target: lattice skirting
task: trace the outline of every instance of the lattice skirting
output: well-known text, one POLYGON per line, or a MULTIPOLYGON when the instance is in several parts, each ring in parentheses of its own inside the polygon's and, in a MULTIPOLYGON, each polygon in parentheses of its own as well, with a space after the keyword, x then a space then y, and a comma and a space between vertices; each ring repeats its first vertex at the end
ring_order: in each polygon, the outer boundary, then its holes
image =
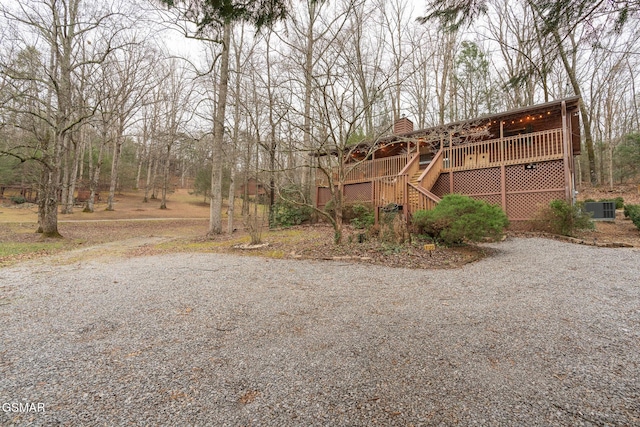
MULTIPOLYGON (((554 160, 527 166, 523 164, 506 166, 503 184, 501 168, 497 167, 453 172, 453 192, 466 195, 493 204, 502 205, 504 199, 506 213, 510 220, 524 220, 533 218, 542 206, 546 205, 553 199, 565 199, 564 169, 562 160, 554 160), (503 196, 503 185, 506 190, 503 196)), ((344 203, 372 202, 372 182, 344 185, 344 203)), ((451 192, 450 173, 441 173, 431 190, 435 195, 442 197, 451 192)), ((331 199, 329 188, 319 188, 317 206, 321 208, 331 199)), ((403 189, 393 186, 394 194, 400 198, 403 189)), ((377 188, 378 197, 383 194, 377 188)))
MULTIPOLYGON (((533 218, 541 207, 556 199, 565 199, 564 184, 564 171, 562 160, 535 163, 532 167, 527 167, 523 164, 505 166, 506 212, 510 220, 524 220, 533 218)), ((459 171, 453 173, 453 192, 466 195, 493 204, 502 205, 501 172, 499 167, 482 169, 459 171)), ((431 191, 438 196, 442 197, 451 192, 449 173, 442 173, 436 181, 431 191)))
POLYGON ((349 184, 344 186, 344 200, 346 203, 365 202, 370 202, 372 198, 372 182, 366 182, 364 183, 349 184))
POLYGON ((450 193, 449 173, 441 173, 430 191, 441 198, 445 195, 450 193))
POLYGON ((564 188, 564 170, 562 160, 553 161, 537 163, 530 169, 525 169, 525 165, 514 165, 506 166, 505 170, 506 174, 506 193, 512 193, 533 190, 542 190, 564 188))
POLYGON ((454 172, 453 189, 454 193, 469 195, 477 194, 496 193, 500 193, 501 189, 501 178, 500 167, 496 168, 492 168, 471 170, 467 170, 458 172, 454 172))
MULTIPOLYGON (((364 183, 348 184, 344 186, 343 199, 344 203, 355 203, 359 202, 363 203, 365 202, 369 203, 372 202, 372 182, 366 182, 364 183)), ((317 205, 318 208, 322 209, 331 198, 331 193, 328 187, 318 187, 317 205)))
POLYGON ((327 187, 319 187, 318 189, 317 198, 317 202, 316 204, 319 209, 322 209, 331 198, 331 193, 329 188, 327 187))
POLYGON ((549 204, 550 201, 557 199, 565 199, 565 195, 564 191, 545 191, 547 192, 525 193, 506 194, 506 200, 507 208, 506 210, 508 218, 513 221, 522 220, 526 220, 534 218, 538 211, 543 207, 549 204))

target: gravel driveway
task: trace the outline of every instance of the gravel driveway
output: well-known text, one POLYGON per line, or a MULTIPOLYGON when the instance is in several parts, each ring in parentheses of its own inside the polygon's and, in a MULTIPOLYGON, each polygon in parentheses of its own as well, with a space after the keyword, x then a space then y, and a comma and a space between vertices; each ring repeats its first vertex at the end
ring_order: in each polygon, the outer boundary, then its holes
POLYGON ((594 248, 541 239, 511 239, 495 246, 497 255, 457 270, 409 270, 348 263, 280 260, 212 254, 178 254, 59 266, 43 263, 0 270, 0 425, 328 426, 512 425, 640 425, 640 250, 594 248), (13 412, 19 403, 32 404, 30 413, 13 412))

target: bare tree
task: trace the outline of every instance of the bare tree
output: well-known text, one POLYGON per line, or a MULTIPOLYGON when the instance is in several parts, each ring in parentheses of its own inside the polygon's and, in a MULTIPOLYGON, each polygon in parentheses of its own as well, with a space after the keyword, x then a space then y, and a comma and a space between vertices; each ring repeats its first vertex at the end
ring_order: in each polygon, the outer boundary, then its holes
POLYGON ((0 5, 0 16, 3 20, 2 25, 12 29, 14 43, 22 50, 34 47, 39 51, 40 58, 35 69, 26 74, 16 69, 13 62, 3 61, 2 70, 16 86, 29 81, 40 88, 36 97, 23 92, 15 92, 21 106, 29 108, 19 110, 20 114, 38 122, 37 128, 48 128, 47 134, 38 134, 35 154, 23 161, 36 160, 42 167, 38 206, 39 230, 45 237, 59 237, 57 222, 59 200, 62 188, 63 167, 70 167, 71 134, 92 116, 93 110, 85 110, 83 103, 76 103, 76 75, 85 64, 103 62, 114 49, 114 35, 131 22, 128 17, 114 12, 119 5, 85 4, 80 0, 39 0, 0 5), (79 47, 91 43, 91 50, 86 49, 80 55, 79 47))
POLYGON ((170 173, 171 151, 175 144, 180 140, 184 141, 187 139, 185 126, 190 119, 189 111, 193 88, 185 67, 179 65, 176 59, 169 59, 165 67, 167 75, 162 79, 163 83, 160 90, 162 97, 160 101, 162 112, 162 121, 164 124, 161 131, 161 135, 159 139, 163 141, 164 154, 163 181, 160 209, 167 209, 167 193, 170 183, 169 171, 170 173))
POLYGON ((134 39, 127 42, 127 49, 119 49, 109 62, 109 83, 111 87, 111 95, 113 99, 114 117, 113 124, 115 128, 112 155, 111 178, 106 210, 111 211, 115 209, 114 202, 116 187, 118 180, 118 168, 126 132, 134 121, 137 113, 141 108, 148 93, 156 82, 149 77, 157 63, 155 57, 158 52, 152 52, 142 46, 139 41, 134 39))

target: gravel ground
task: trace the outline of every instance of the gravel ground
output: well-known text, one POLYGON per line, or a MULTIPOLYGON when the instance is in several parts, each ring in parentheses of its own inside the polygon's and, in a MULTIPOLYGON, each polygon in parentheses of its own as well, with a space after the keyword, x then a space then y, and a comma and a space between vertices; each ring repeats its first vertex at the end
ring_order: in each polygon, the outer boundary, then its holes
POLYGON ((496 255, 457 270, 412 270, 333 262, 280 260, 213 254, 177 254, 59 266, 42 263, 0 270, 0 393, 1 425, 336 426, 503 425, 640 425, 640 250, 595 248, 542 239, 511 239, 496 245, 496 255), (16 413, 6 403, 44 403, 44 412, 16 413))

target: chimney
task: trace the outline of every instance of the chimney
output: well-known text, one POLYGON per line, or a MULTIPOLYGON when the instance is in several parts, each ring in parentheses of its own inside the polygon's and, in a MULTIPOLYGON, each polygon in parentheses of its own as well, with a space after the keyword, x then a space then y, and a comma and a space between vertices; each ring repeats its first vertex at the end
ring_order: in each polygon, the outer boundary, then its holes
POLYGON ((397 135, 397 134, 401 134, 408 133, 413 131, 413 122, 411 122, 408 118, 404 117, 403 117, 399 119, 394 123, 394 128, 393 133, 397 135))

